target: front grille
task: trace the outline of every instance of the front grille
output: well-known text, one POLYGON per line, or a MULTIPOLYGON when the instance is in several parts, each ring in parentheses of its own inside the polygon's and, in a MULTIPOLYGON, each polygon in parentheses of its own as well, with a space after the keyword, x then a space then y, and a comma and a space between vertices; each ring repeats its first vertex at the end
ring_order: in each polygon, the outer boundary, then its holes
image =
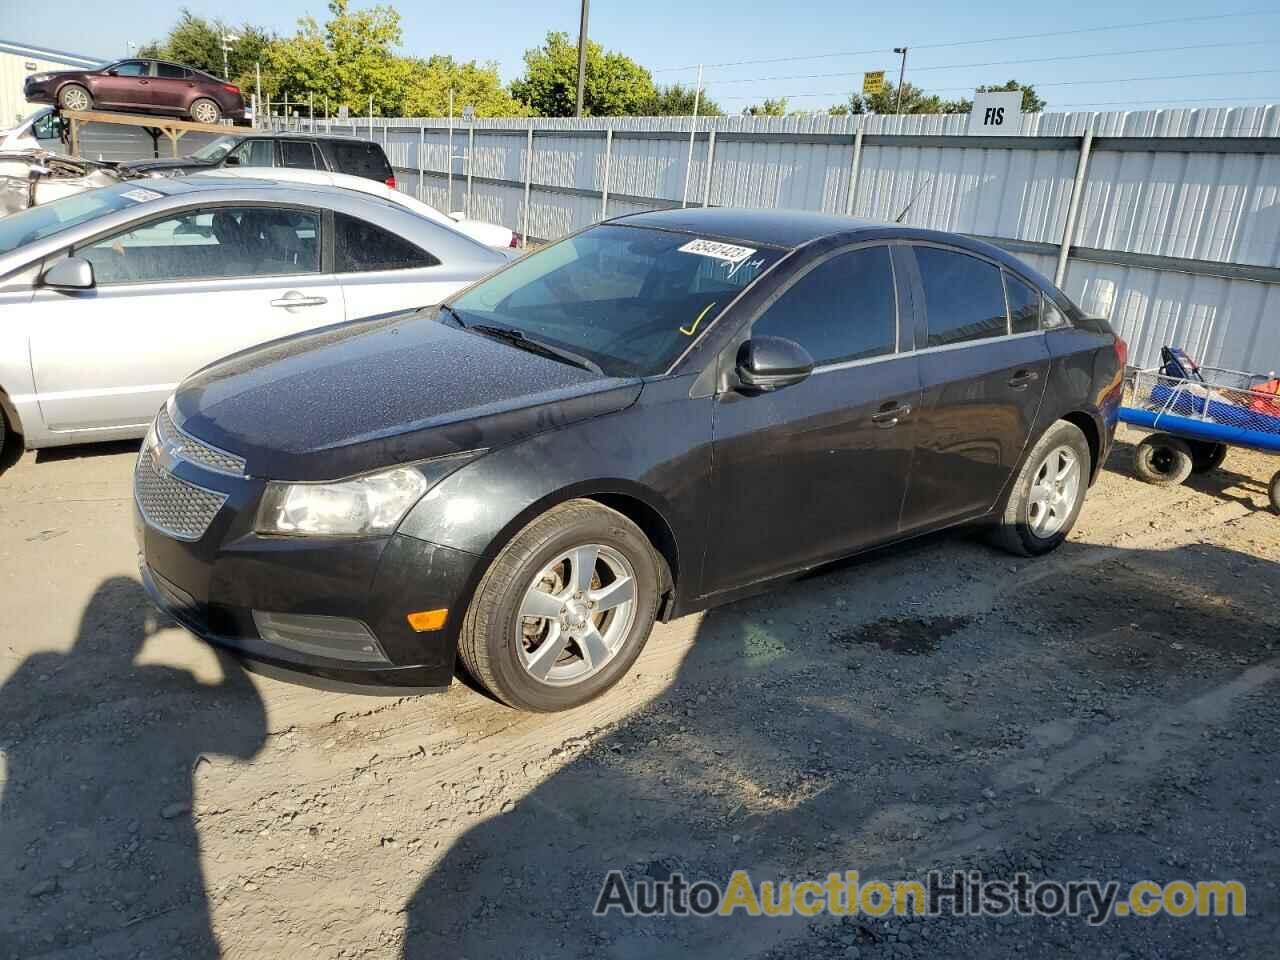
POLYGON ((194 438, 177 428, 170 416, 166 407, 162 407, 156 420, 156 429, 161 443, 176 443, 175 455, 190 462, 214 471, 233 476, 244 476, 245 461, 241 458, 214 447, 194 438))
POLYGON ((177 539, 195 541, 203 535, 226 500, 228 495, 205 489, 178 479, 156 463, 150 449, 144 449, 140 454, 135 470, 134 490, 137 503, 142 516, 149 525, 177 539))

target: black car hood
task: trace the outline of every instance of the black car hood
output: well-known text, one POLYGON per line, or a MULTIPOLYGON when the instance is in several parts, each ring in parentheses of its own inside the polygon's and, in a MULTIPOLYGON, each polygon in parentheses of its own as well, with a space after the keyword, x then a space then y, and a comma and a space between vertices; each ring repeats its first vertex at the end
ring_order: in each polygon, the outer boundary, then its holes
POLYGON ((299 481, 335 479, 402 462, 494 446, 628 407, 640 394, 641 380, 606 377, 435 321, 434 311, 340 324, 265 344, 220 360, 189 377, 175 394, 176 423, 190 435, 245 458, 250 476, 299 481))

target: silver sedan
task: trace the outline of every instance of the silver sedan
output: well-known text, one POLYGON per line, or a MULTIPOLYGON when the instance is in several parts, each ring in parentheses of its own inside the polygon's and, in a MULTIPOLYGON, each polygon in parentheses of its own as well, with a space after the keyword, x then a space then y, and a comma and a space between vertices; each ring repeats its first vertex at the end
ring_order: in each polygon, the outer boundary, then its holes
POLYGON ((69 197, 0 219, 0 443, 7 433, 21 433, 28 448, 143 436, 158 407, 186 375, 218 358, 262 342, 335 323, 431 305, 507 263, 510 256, 380 198, 334 187, 204 178, 128 182, 69 197))

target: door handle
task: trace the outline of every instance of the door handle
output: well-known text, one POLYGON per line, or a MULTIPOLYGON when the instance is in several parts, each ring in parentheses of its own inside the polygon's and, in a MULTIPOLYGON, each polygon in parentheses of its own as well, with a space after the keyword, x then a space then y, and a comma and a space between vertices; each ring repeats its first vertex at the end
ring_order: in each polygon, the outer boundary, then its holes
POLYGON ((883 405, 878 412, 871 417, 871 421, 879 427, 885 429, 891 428, 897 425, 899 421, 909 415, 912 409, 910 405, 905 403, 890 402, 883 405))
POLYGON ((327 298, 319 296, 306 296, 296 291, 292 291, 281 297, 270 301, 270 306, 289 309, 297 307, 314 306, 327 304, 327 298))
POLYGON ((1009 386, 1015 389, 1024 389, 1031 383, 1039 378, 1039 373, 1033 370, 1020 370, 1013 375, 1007 382, 1009 386))

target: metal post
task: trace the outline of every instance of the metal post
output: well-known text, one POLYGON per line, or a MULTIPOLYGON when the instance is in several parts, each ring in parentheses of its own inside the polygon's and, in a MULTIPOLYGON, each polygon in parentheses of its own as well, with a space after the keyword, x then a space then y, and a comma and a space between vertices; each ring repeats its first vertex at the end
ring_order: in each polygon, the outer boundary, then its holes
POLYGON ((255 113, 255 125, 270 131, 272 126, 271 115, 271 103, 269 93, 265 99, 264 107, 266 122, 265 128, 255 113))
POLYGON ((453 170, 454 157, 453 152, 453 131, 454 99, 452 87, 449 92, 449 106, 447 152, 447 197, 446 214, 451 213, 453 209, 452 194, 453 170))
POLYGON ((581 7, 578 58, 578 67, 576 99, 576 115, 579 119, 583 116, 584 106, 585 78, 587 44, 589 0, 581 0, 581 7))
POLYGON ((901 55, 900 75, 896 98, 895 113, 901 113, 902 95, 905 73, 905 67, 907 56, 908 48, 904 46, 898 48, 894 48, 894 52, 901 55))
POLYGON ((289 98, 287 90, 286 90, 283 103, 284 103, 283 109, 284 117, 284 129, 287 133, 289 129, 289 98))
POLYGON ((681 208, 687 207, 692 161, 697 120, 702 86, 703 68, 699 65, 696 94, 690 133, 683 193, 681 208))
POLYGON ((263 101, 261 89, 261 77, 260 62, 255 62, 255 88, 256 96, 254 116, 255 127, 260 125, 260 120, 258 110, 263 101))
POLYGON ((852 216, 854 212, 858 180, 859 176, 865 121, 857 120, 858 128, 854 136, 853 150, 845 208, 845 215, 852 216))
POLYGON ((464 209, 467 218, 471 218, 472 204, 472 171, 474 148, 474 117, 469 125, 466 165, 466 201, 464 209))
POLYGON ((1055 284, 1061 288, 1065 280, 1071 244, 1074 237, 1076 223, 1080 205, 1082 201, 1093 136, 1094 114, 1089 114, 1082 141, 1062 238, 1055 275, 1055 284))
POLYGON ((369 101, 369 139, 374 140, 373 123, 373 102, 374 98, 370 94, 369 101))
POLYGON ((423 202, 425 169, 424 165, 425 149, 425 125, 420 126, 420 139, 418 155, 418 168, 417 199, 423 202))
POLYGON ((313 92, 309 92, 309 122, 310 132, 314 134, 316 132, 314 110, 314 96, 313 92))
POLYGON ((611 167, 611 154, 613 134, 611 126, 606 129, 606 136, 605 151, 603 160, 602 181, 601 220, 608 219, 608 207, 611 167))
POLYGON ((714 126, 709 132, 703 193, 703 201, 702 206, 705 208, 709 206, 716 137, 716 130, 714 126))
POLYGON ((524 192, 523 226, 521 244, 523 249, 527 247, 529 232, 531 183, 532 177, 533 153, 533 141, 534 133, 533 124, 529 123, 527 135, 526 169, 524 192))

